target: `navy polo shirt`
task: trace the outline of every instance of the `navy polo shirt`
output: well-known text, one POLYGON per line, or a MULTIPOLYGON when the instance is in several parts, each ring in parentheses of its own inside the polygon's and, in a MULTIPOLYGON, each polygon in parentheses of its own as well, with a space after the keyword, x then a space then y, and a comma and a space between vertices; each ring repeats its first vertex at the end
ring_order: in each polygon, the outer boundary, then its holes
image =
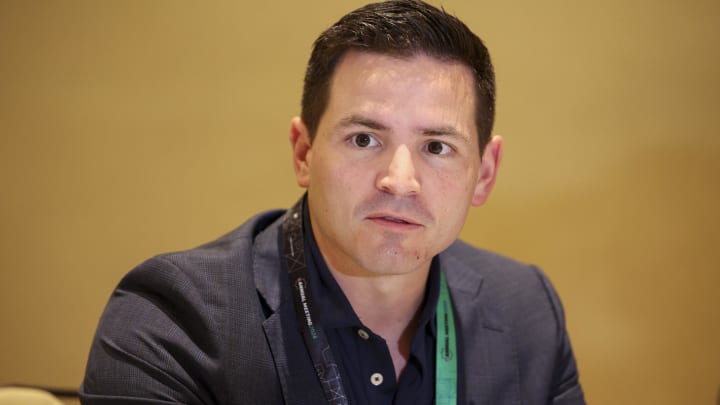
POLYGON ((437 258, 433 259, 417 328, 411 340, 410 357, 400 377, 396 379, 393 363, 385 340, 362 323, 354 311, 342 290, 330 272, 320 252, 314 237, 306 208, 303 216, 304 234, 307 262, 314 302, 319 316, 319 324, 324 328, 336 362, 340 364, 340 371, 344 389, 350 405, 406 405, 430 405, 434 404, 435 380, 435 313, 439 292, 439 266, 437 258))

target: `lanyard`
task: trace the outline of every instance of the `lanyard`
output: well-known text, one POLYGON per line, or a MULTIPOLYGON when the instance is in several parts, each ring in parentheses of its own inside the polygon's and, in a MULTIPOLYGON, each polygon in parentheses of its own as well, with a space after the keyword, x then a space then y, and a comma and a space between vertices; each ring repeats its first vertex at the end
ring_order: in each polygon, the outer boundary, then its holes
MULTIPOLYGON (((302 224, 302 218, 304 197, 290 209, 282 225, 284 244, 284 254, 288 269, 289 279, 294 297, 295 311, 298 322, 301 326, 303 338, 329 405, 347 405, 348 401, 342 383, 338 364, 335 360, 323 329, 317 325, 316 313, 309 283, 309 272, 306 264, 302 224)), ((436 312, 436 329, 437 333, 436 358, 435 405, 455 405, 457 393, 457 365, 455 327, 451 301, 444 273, 440 272, 440 291, 436 312)))
POLYGON ((436 358, 435 405, 455 405, 457 401, 457 357, 455 329, 454 319, 450 297, 444 272, 440 272, 440 292, 436 312, 436 329, 437 333, 436 352, 436 358))

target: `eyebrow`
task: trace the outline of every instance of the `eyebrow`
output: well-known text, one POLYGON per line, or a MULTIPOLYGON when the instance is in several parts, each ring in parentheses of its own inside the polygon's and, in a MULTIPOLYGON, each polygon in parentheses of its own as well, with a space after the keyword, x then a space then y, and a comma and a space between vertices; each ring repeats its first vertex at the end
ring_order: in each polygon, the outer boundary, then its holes
POLYGON ((466 139, 463 133, 459 131, 455 128, 451 126, 439 126, 441 127, 436 127, 422 128, 422 134, 428 136, 450 136, 459 138, 466 139))
POLYGON ((365 117, 358 115, 351 115, 340 120, 336 127, 337 128, 343 128, 353 126, 363 126, 371 129, 378 130, 388 130, 389 128, 381 123, 375 120, 365 117))
MULTIPOLYGON (((378 121, 361 115, 353 114, 340 120, 336 126, 336 128, 344 128, 354 126, 360 126, 379 131, 383 131, 390 130, 390 128, 378 121)), ((435 127, 423 127, 419 128, 418 132, 425 136, 447 136, 461 140, 465 142, 469 142, 468 137, 462 132, 451 126, 439 126, 435 127)))

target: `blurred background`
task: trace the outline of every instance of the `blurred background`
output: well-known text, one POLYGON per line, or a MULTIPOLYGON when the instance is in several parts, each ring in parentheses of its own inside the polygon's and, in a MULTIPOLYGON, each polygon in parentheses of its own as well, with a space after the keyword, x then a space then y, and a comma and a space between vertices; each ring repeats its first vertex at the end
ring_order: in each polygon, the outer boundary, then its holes
MULTIPOLYGON (((76 389, 82 380, 88 349, 99 317, 114 286, 127 271, 153 254, 197 246, 230 230, 259 210, 290 206, 302 192, 295 184, 287 135, 291 116, 298 115, 303 74, 312 41, 322 30, 364 1, 245 2, 35 1, 0 1, 0 381, 76 389)), ((505 155, 496 189, 487 205, 473 210, 462 236, 471 243, 542 266, 561 293, 589 404, 715 404, 720 394, 720 214, 720 3, 715 0, 655 0, 468 2, 432 1, 464 20, 490 47, 499 82, 496 132, 506 137, 505 155)))

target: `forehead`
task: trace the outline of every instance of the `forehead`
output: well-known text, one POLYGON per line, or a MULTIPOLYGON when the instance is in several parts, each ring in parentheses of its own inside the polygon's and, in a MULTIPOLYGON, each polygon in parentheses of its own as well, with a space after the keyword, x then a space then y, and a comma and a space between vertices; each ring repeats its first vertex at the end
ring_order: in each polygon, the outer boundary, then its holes
POLYGON ((463 126, 461 131, 476 134, 475 121, 475 79, 469 67, 460 62, 444 60, 422 53, 405 56, 398 56, 362 51, 347 51, 338 62, 330 86, 328 105, 323 118, 332 120, 342 119, 341 115, 354 114, 367 114, 381 118, 385 115, 391 115, 395 123, 402 123, 401 116, 420 124, 463 126))
POLYGON ((361 81, 365 85, 371 85, 382 79, 422 82, 426 83, 449 84, 456 84, 448 87, 461 92, 474 87, 475 79, 470 68, 461 62, 450 59, 443 59, 421 52, 409 54, 391 54, 357 50, 349 50, 340 57, 335 67, 330 83, 331 90, 338 82, 361 81))

